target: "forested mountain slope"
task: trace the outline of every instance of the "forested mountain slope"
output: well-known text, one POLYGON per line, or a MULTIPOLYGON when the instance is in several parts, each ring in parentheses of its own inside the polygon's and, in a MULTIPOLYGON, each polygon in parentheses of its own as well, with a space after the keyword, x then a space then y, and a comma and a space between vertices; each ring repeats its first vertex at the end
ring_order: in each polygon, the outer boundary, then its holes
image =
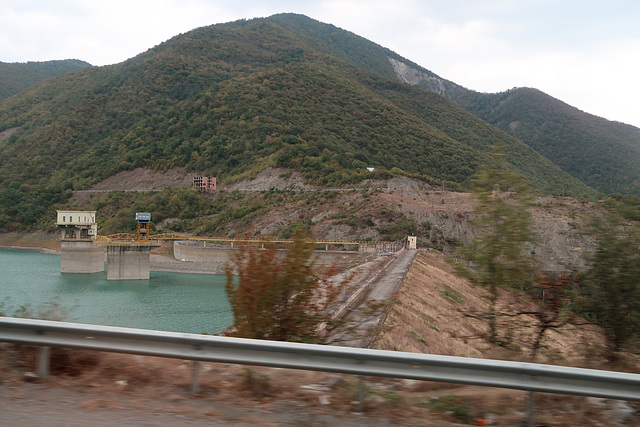
MULTIPOLYGON (((285 14, 270 17, 266 20, 286 27, 315 48, 359 67, 427 89, 453 100, 468 111, 524 142, 538 152, 558 165, 564 171, 602 192, 640 195, 640 128, 600 118, 581 111, 535 89, 519 88, 496 94, 474 92, 443 78, 387 49, 356 35, 333 26, 320 23, 301 15, 285 14)), ((245 25, 252 21, 239 21, 228 25, 237 26, 245 25)))
POLYGON ((526 88, 517 88, 505 92, 494 94, 473 94, 456 100, 466 109, 497 127, 520 139, 544 156, 551 159, 565 171, 594 188, 606 193, 619 193, 640 195, 640 128, 600 118, 581 111, 536 89, 526 88))
POLYGON ((57 60, 38 62, 16 63, 8 63, 0 62, 0 101, 22 91, 31 86, 49 78, 68 72, 78 70, 92 65, 83 61, 72 59, 66 60, 57 60))
POLYGON ((404 173, 435 181, 464 185, 494 144, 504 145, 511 167, 529 178, 539 190, 552 193, 593 194, 591 189, 518 140, 470 114, 446 98, 344 60, 343 55, 334 55, 327 45, 357 46, 365 39, 297 15, 281 15, 276 17, 200 28, 178 36, 120 64, 83 70, 58 76, 0 103, 0 131, 13 130, 10 136, 0 140, 0 200, 6 220, 28 211, 31 217, 19 219, 20 224, 29 224, 50 204, 65 198, 70 188, 83 189, 118 172, 143 166, 161 170, 177 167, 217 176, 221 182, 230 182, 256 173, 272 165, 302 171, 306 178, 318 184, 345 185, 372 176, 365 167, 376 167, 375 177, 404 173), (311 21, 319 33, 313 42, 299 34, 299 20, 311 21), (327 34, 340 41, 326 42, 327 34))
MULTIPOLYGON (((356 35, 330 25, 323 24, 300 15, 285 14, 272 16, 268 20, 287 28, 316 49, 362 68, 430 90, 453 100, 468 111, 524 142, 538 152, 558 165, 564 171, 602 192, 640 195, 640 128, 603 119, 579 110, 538 90, 526 88, 518 88, 495 94, 474 92, 447 80, 385 48, 356 35)), ((246 25, 252 21, 239 21, 228 25, 236 27, 246 25)))

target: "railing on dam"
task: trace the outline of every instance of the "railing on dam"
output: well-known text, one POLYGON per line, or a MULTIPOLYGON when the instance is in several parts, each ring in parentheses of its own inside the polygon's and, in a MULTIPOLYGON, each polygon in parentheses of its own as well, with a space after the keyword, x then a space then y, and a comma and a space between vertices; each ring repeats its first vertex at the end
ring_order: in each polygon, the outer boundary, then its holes
MULTIPOLYGON (((582 395, 640 401, 640 375, 636 374, 517 362, 341 347, 212 336, 38 320, 0 317, 0 341, 45 346, 71 347, 94 350, 194 360, 334 372, 359 375, 389 377, 507 388, 541 392, 582 395)), ((41 358, 39 368, 41 374, 47 375, 47 359, 41 358)))
MULTIPOLYGON (((150 234, 149 239, 159 241, 175 241, 180 240, 189 241, 212 242, 227 242, 250 243, 294 243, 295 239, 279 239, 257 238, 236 238, 214 237, 207 237, 170 233, 150 234)), ((359 240, 355 241, 341 240, 318 240, 313 242, 314 244, 347 245, 376 244, 379 245, 402 245, 403 243, 396 241, 379 241, 359 240)), ((95 241, 103 244, 107 244, 111 242, 127 241, 135 240, 136 235, 131 233, 118 233, 109 235, 100 235, 96 237, 95 241)))

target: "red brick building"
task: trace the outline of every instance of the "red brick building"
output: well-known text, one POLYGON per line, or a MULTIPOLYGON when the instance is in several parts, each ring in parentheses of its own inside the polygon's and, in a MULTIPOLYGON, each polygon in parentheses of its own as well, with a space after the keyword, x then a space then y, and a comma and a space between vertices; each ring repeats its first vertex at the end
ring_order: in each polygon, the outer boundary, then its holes
POLYGON ((216 178, 214 177, 205 177, 199 176, 201 177, 194 177, 193 180, 193 188, 196 189, 211 190, 215 190, 216 188, 216 178))

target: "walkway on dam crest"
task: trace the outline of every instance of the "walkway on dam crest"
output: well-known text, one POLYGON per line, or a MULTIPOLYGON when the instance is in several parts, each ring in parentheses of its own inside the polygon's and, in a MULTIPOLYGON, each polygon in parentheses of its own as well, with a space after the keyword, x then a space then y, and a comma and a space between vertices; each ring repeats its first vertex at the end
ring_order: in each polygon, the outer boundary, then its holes
POLYGON ((356 307, 350 307, 349 312, 345 317, 346 327, 342 328, 345 332, 332 337, 332 343, 336 345, 365 348, 371 347, 386 318, 387 310, 381 309, 373 312, 368 302, 381 303, 389 300, 401 287, 407 272, 417 254, 417 250, 403 249, 392 257, 386 265, 376 275, 367 286, 367 290, 365 296, 359 298, 360 304, 356 307))

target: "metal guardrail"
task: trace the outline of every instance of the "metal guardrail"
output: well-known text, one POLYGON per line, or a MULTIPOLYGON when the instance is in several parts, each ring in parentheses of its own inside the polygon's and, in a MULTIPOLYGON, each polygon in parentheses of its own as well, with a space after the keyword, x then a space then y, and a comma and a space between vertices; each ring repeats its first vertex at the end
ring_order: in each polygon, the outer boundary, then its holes
POLYGON ((49 321, 0 317, 0 341, 45 346, 71 347, 95 350, 184 359, 188 360, 218 362, 333 372, 369 376, 378 376, 507 388, 541 392, 581 395, 630 400, 640 400, 640 375, 635 374, 527 363, 376 350, 211 336, 49 321))

